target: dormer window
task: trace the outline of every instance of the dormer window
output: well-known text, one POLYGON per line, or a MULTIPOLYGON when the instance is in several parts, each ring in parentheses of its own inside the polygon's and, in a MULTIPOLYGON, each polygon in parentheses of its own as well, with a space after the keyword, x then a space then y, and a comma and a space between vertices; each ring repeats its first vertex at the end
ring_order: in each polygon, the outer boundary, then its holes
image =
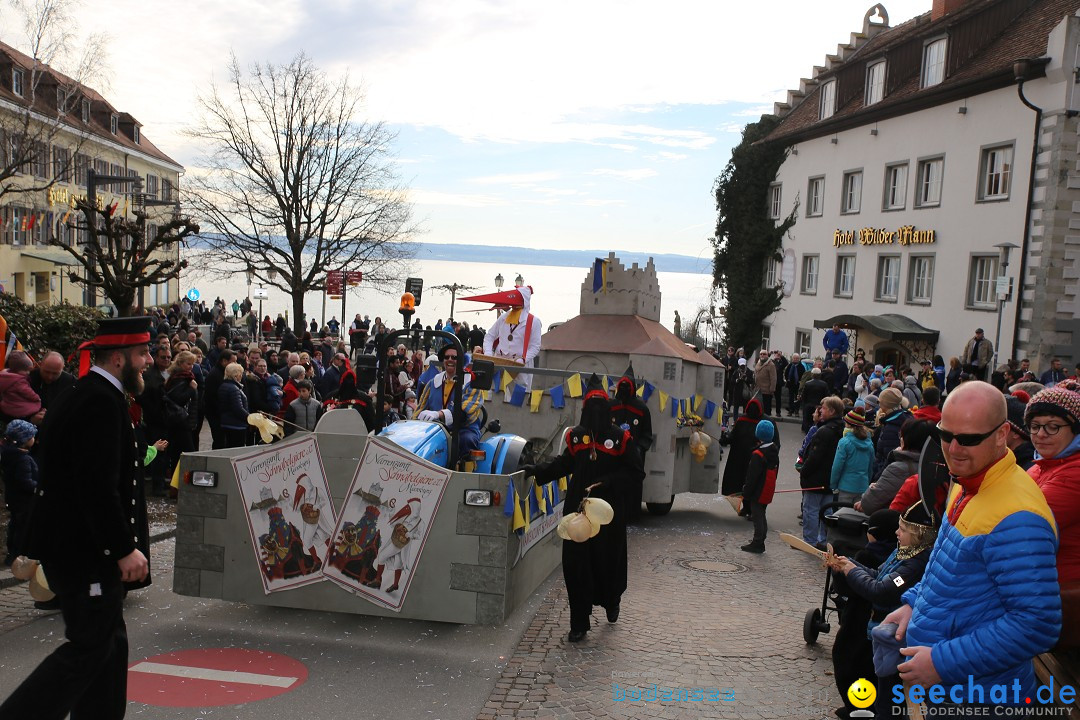
POLYGON ((133 140, 135 144, 140 144, 140 130, 138 126, 134 124, 133 129, 133 140))
POLYGON ((118 130, 118 119, 117 115, 113 114, 110 117, 110 132, 115 135, 118 130))
POLYGON ((12 90, 14 94, 20 97, 23 97, 25 92, 24 83, 24 73, 22 69, 16 68, 12 68, 12 90))
POLYGON ((836 80, 831 80, 822 84, 821 89, 819 111, 819 119, 823 120, 829 118, 835 113, 836 107, 836 80))
POLYGON ((87 99, 83 99, 81 103, 81 115, 83 123, 89 123, 90 119, 90 101, 87 99))
POLYGON ((944 80, 947 43, 947 38, 939 38, 924 45, 921 81, 921 87, 926 88, 939 84, 944 80))
POLYGON ((66 90, 62 87, 58 86, 56 90, 56 100, 58 113, 62 113, 66 112, 67 96, 66 90))
POLYGON ((879 61, 867 66, 866 86, 865 105, 869 106, 881 101, 884 97, 885 83, 885 61, 879 61))

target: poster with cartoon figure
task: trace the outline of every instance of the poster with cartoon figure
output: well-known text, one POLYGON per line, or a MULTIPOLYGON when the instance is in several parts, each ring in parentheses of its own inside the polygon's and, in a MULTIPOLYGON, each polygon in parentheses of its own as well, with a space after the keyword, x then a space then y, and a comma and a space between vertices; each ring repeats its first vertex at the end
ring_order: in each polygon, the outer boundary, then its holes
POLYGON ((308 434, 286 442, 259 447, 258 451, 236 458, 233 462, 243 504, 246 509, 250 534, 265 594, 320 582, 336 520, 315 436, 308 434))
POLYGON ((450 472, 410 454, 391 442, 377 437, 368 440, 333 534, 327 562, 321 571, 325 577, 375 603, 397 611, 401 610, 431 527, 431 521, 438 508, 450 479, 450 472))

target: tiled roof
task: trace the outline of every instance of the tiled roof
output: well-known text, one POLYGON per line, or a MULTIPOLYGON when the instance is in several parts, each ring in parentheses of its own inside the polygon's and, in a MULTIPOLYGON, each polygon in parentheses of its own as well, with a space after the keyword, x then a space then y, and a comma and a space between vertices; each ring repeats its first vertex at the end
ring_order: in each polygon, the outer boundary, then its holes
POLYGON ((1013 61, 1027 57, 1040 57, 1046 54, 1048 35, 1066 16, 1075 13, 1080 6, 1080 0, 1028 0, 1027 4, 1015 0, 973 0, 959 11, 933 21, 929 12, 876 35, 840 64, 816 75, 817 85, 784 118, 762 142, 781 141, 789 143, 820 136, 886 116, 903 114, 918 107, 954 100, 953 93, 984 85, 986 89, 1013 84, 1013 61), (985 32, 974 44, 976 52, 956 65, 941 84, 921 89, 918 69, 891 89, 882 100, 870 107, 865 107, 863 93, 857 93, 837 108, 832 117, 819 120, 819 96, 821 83, 854 66, 864 74, 867 61, 897 53, 910 42, 921 42, 946 33, 954 40, 954 33, 966 23, 971 28, 983 14, 1009 12, 1010 6, 1025 5, 1018 9, 1019 15, 1003 25, 996 34, 985 32))
POLYGON ((666 328, 655 321, 636 315, 598 315, 579 315, 543 334, 541 349, 547 351, 588 351, 677 357, 691 363, 709 366, 720 366, 719 362, 706 353, 702 357, 666 328))
MULTIPOLYGON (((48 77, 91 102, 90 122, 84 124, 77 101, 64 119, 65 124, 75 130, 86 132, 104 141, 110 142, 178 167, 178 163, 154 145, 141 131, 141 124, 128 113, 116 110, 106 99, 95 90, 84 85, 46 65, 39 65, 39 72, 47 73, 47 77, 42 77, 39 86, 43 83, 49 88, 55 87, 48 77), (121 124, 132 124, 140 128, 140 143, 135 143, 131 135, 124 132, 112 133, 109 126, 109 115, 116 113, 121 124)), ((0 41, 0 56, 6 56, 7 61, 23 69, 26 73, 26 82, 30 83, 30 75, 36 63, 33 58, 0 41)), ((35 98, 34 111, 50 117, 56 114, 55 99, 49 97, 49 92, 39 92, 35 98)), ((0 99, 19 105, 25 105, 25 98, 14 95, 8 83, 0 82, 0 99)), ((0 65, 7 64, 0 59, 0 65)))

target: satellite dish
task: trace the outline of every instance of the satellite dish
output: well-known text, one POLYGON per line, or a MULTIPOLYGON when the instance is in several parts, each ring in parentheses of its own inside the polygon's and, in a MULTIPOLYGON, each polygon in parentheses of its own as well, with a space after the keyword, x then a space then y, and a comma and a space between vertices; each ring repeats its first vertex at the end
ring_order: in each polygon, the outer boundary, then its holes
POLYGON ((936 524, 940 524, 940 519, 936 506, 938 488, 948 485, 952 480, 941 446, 939 439, 934 432, 925 442, 921 452, 918 467, 918 479, 920 498, 929 516, 933 518, 936 524))

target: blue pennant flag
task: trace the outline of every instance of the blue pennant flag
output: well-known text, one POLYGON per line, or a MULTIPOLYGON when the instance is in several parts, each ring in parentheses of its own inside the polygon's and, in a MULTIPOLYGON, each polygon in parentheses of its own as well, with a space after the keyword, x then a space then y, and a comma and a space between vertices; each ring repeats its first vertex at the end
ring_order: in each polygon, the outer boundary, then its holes
POLYGON ((530 490, 528 493, 529 498, 528 503, 530 519, 535 517, 540 514, 539 504, 535 492, 530 490))
POLYGON ((717 406, 713 401, 707 400, 705 405, 704 412, 704 419, 711 419, 715 413, 717 406))
POLYGON ((685 416, 687 413, 687 399, 679 399, 679 408, 680 414, 685 416))
POLYGON ((679 414, 679 402, 674 398, 672 398, 670 403, 671 407, 671 418, 677 418, 679 414))
POLYGON ((549 389, 552 400, 552 407, 555 409, 561 409, 565 407, 565 394, 564 387, 560 384, 549 389))
POLYGON ((503 511, 506 517, 512 517, 514 508, 514 501, 513 501, 515 492, 512 478, 508 480, 508 489, 507 487, 503 511))
POLYGON ((594 273, 592 290, 594 294, 602 289, 606 291, 606 263, 604 259, 600 258, 595 258, 593 267, 594 273))
POLYGON ((549 503, 549 507, 556 505, 561 501, 557 482, 551 482, 546 486, 550 488, 551 498, 549 503))
POLYGON ((510 399, 510 403, 515 406, 520 407, 523 405, 527 394, 526 388, 522 385, 514 383, 513 390, 510 399))
POLYGON ((554 509, 553 494, 551 490, 553 484, 549 483, 543 486, 543 490, 545 498, 546 510, 546 514, 550 516, 550 515, 554 514, 554 509))
POLYGON ((650 397, 655 390, 655 386, 645 380, 644 387, 642 397, 642 401, 647 403, 650 397))

